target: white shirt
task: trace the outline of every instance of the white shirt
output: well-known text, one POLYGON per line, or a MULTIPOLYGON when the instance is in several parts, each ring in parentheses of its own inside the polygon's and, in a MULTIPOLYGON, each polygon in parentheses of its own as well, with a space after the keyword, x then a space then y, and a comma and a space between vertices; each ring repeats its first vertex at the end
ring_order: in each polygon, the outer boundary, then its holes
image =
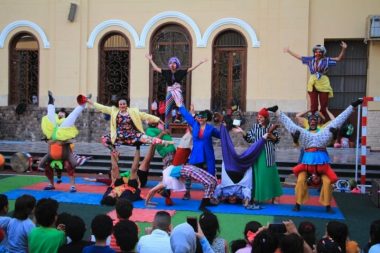
POLYGON ((170 238, 167 232, 164 231, 159 229, 154 229, 150 235, 145 235, 140 238, 137 247, 137 252, 140 253, 172 253, 170 241, 170 238))

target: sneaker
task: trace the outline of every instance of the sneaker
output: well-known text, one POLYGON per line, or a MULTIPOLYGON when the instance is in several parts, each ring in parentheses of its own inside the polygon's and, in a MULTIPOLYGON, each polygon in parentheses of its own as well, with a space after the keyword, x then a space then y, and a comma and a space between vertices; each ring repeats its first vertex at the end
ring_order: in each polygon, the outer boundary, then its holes
POLYGON ((165 205, 168 206, 173 206, 173 202, 171 198, 170 197, 166 197, 165 200, 165 205))
POLYGON ((75 186, 71 186, 70 191, 70 193, 74 193, 77 192, 76 187, 75 186))
POLYGON ((250 205, 247 205, 245 208, 248 210, 258 210, 263 209, 260 205, 254 204, 250 205))
POLYGON ((299 204, 295 204, 295 205, 292 210, 292 211, 299 212, 301 207, 299 204))
POLYGON ((53 185, 49 184, 48 186, 44 187, 44 190, 55 190, 55 187, 53 185))
POLYGON ((190 192, 186 191, 182 199, 183 200, 190 200, 191 198, 190 192))

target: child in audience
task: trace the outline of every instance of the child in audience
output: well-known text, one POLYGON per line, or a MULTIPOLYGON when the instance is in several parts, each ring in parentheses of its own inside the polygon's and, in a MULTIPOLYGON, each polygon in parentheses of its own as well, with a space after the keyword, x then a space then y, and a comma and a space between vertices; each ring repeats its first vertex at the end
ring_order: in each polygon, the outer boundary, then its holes
POLYGON ((316 230, 315 226, 312 222, 306 221, 304 221, 299 224, 298 229, 299 234, 301 235, 304 240, 311 248, 315 250, 316 248, 316 230))
MULTIPOLYGON (((116 207, 115 205, 116 211, 117 219, 113 220, 113 224, 114 226, 120 221, 127 220, 131 217, 133 209, 133 205, 128 199, 120 198, 119 198, 116 203, 116 207)), ((116 252, 120 251, 120 249, 117 244, 115 236, 112 234, 111 236, 110 247, 116 251, 116 252)))
POLYGON ((65 230, 67 236, 71 241, 71 242, 67 244, 60 247, 58 251, 58 253, 82 253, 83 248, 87 246, 92 245, 92 242, 87 241, 83 240, 83 237, 86 230, 86 227, 84 222, 82 218, 78 216, 74 215, 70 216, 66 223, 65 230))
POLYGON ((134 249, 138 241, 138 229, 137 225, 133 222, 128 220, 122 220, 114 226, 114 230, 113 235, 116 239, 116 244, 120 247, 121 251, 119 252, 124 253, 135 253, 134 249))
POLYGON ((359 253, 360 249, 357 242, 350 240, 349 239, 349 233, 347 225, 344 223, 336 221, 329 221, 326 228, 326 233, 328 237, 329 237, 339 245, 344 253, 359 253))
POLYGON ((228 245, 225 239, 222 238, 218 236, 220 232, 220 229, 218 220, 216 215, 210 212, 205 212, 200 215, 199 222, 203 232, 215 253, 223 253, 228 252, 228 245))
MULTIPOLYGON (((6 195, 4 194, 0 194, 0 216, 3 216, 7 214, 8 210, 8 199, 6 195)), ((3 229, 0 228, 0 252, 1 252, 5 249, 4 245, 6 237, 6 235, 3 229)))
POLYGON ((7 217, 0 217, 0 228, 4 230, 6 235, 7 235, 4 241, 5 252, 12 253, 28 253, 28 235, 35 226, 33 222, 29 217, 32 213, 35 206, 36 200, 33 196, 29 195, 22 195, 16 199, 15 205, 15 209, 13 214, 13 218, 7 217))
POLYGON ((109 247, 106 243, 107 239, 112 233, 113 228, 113 224, 112 220, 109 216, 104 214, 100 214, 100 215, 95 216, 91 224, 92 233, 95 237, 96 241, 94 245, 91 245, 84 248, 82 252, 85 253, 116 253, 116 251, 115 251, 109 247))
POLYGON ((35 210, 35 216, 37 223, 38 227, 33 228, 28 237, 29 253, 54 253, 58 252, 59 247, 66 243, 66 237, 64 231, 58 230, 55 226, 55 221, 57 217, 57 212, 59 204, 56 200, 48 198, 43 198, 38 201, 35 210))
POLYGON ((246 245, 246 246, 236 251, 236 253, 250 253, 252 249, 252 243, 260 227, 262 227, 262 224, 256 221, 251 221, 245 224, 244 234, 246 245))

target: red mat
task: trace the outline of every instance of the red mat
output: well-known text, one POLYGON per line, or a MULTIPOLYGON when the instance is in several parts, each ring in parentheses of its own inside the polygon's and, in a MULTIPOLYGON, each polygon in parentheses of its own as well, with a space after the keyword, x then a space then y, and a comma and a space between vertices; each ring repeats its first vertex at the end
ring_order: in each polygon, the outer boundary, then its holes
MULTIPOLYGON (((134 208, 130 220, 136 222, 153 222, 155 214, 159 211, 161 210, 153 209, 146 209, 134 208)), ((106 214, 112 218, 112 219, 117 221, 118 219, 116 214, 116 210, 114 210, 109 212, 106 214)), ((176 211, 174 210, 162 210, 162 211, 166 211, 167 212, 173 217, 176 211)))

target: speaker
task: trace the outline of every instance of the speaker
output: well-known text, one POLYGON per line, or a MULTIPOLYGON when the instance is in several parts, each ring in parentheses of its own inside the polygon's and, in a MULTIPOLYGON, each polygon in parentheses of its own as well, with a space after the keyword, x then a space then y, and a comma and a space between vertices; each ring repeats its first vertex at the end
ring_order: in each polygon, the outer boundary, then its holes
POLYGON ((70 22, 74 22, 77 8, 77 4, 73 3, 71 3, 70 8, 69 14, 68 15, 68 19, 70 22))

